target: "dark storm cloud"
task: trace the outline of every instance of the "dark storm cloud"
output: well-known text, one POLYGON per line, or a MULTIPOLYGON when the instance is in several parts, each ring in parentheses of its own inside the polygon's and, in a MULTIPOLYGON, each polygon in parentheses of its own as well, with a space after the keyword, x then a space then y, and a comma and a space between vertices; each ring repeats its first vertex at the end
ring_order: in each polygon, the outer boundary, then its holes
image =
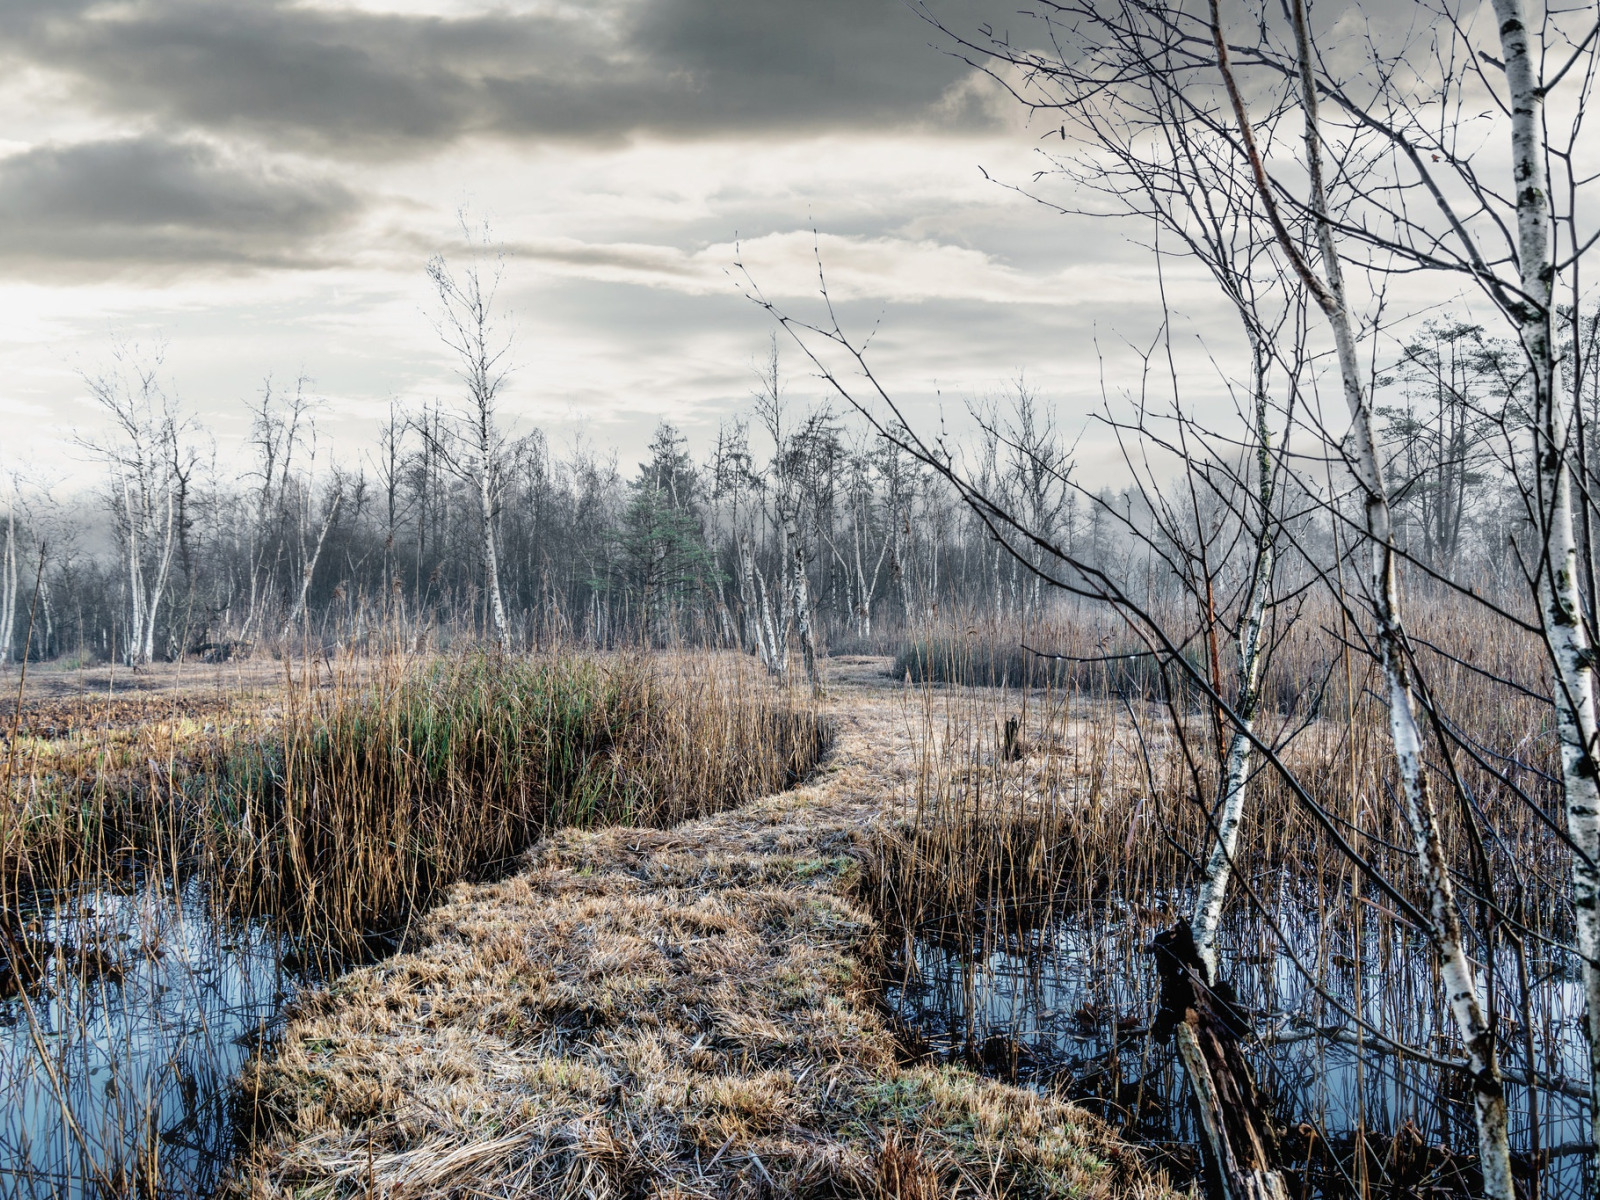
POLYGON ((25 271, 29 263, 80 264, 117 268, 154 263, 264 265, 311 265, 310 244, 350 222, 361 211, 358 197, 338 182, 240 161, 201 141, 138 137, 57 146, 45 145, 0 159, 0 261, 25 271))
POLYGON ((505 11, 455 18, 318 10, 272 0, 212 4, 193 0, 143 0, 111 6, 21 0, 0 19, 0 42, 12 59, 64 75, 81 96, 107 112, 141 115, 180 127, 247 131, 284 145, 374 156, 402 156, 474 132, 531 138, 614 138, 641 131, 686 136, 732 132, 896 125, 936 115, 942 125, 970 125, 985 120, 981 105, 951 99, 951 87, 969 76, 966 69, 928 47, 932 32, 897 0, 606 0, 582 7, 523 14, 505 11))

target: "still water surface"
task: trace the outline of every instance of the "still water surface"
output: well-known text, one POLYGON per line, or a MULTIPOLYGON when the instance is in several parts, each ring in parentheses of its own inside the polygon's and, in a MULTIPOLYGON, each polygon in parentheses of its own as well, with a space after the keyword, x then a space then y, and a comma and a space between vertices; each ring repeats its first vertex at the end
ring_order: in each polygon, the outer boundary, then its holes
MULTIPOLYGON (((1439 986, 1425 947, 1390 928, 1364 931, 1359 962, 1350 930, 1323 929, 1319 911, 1307 905, 1280 908, 1277 921, 1291 945, 1317 947, 1296 966, 1264 923, 1235 918, 1223 933, 1224 968, 1256 1030, 1273 1032, 1280 1041, 1251 1047, 1252 1065, 1288 1135, 1285 1149, 1306 1197, 1368 1195, 1465 1195, 1475 1137, 1472 1109, 1461 1073, 1332 1040, 1316 1031, 1352 1027, 1340 1006, 1400 1040, 1444 1056, 1460 1057, 1453 1031, 1438 1024, 1439 986), (1369 1149, 1364 1168, 1354 1152, 1356 1130, 1365 1130, 1369 1149)), ((928 936, 916 942, 887 998, 899 1018, 938 1057, 960 1060, 1033 1087, 1056 1089, 1113 1121, 1180 1179, 1199 1170, 1198 1129, 1174 1050, 1153 1030, 1159 986, 1149 942, 1171 919, 1117 903, 1076 906, 1043 928, 974 947, 928 936)), ((1532 1029, 1537 1079, 1587 1080, 1587 1052, 1582 1033, 1583 995, 1572 964, 1551 956, 1529 962, 1538 982, 1529 1011, 1523 1011, 1509 954, 1496 973, 1502 1060, 1512 1071, 1527 1071, 1526 1032, 1532 1029)), ((1540 1172, 1543 1197, 1591 1196, 1586 1155, 1571 1152, 1589 1136, 1587 1103, 1561 1091, 1508 1085, 1513 1150, 1526 1172, 1532 1150, 1560 1150, 1540 1172)))
POLYGON ((133 890, 102 889, 75 893, 29 914, 27 944, 12 943, 9 956, 28 986, 9 986, 0 1004, 0 1198, 83 1197, 134 1192, 176 1197, 209 1195, 234 1149, 233 1080, 254 1046, 272 1033, 284 1005, 303 984, 283 963, 284 947, 264 922, 247 923, 218 919, 206 901, 203 885, 195 880, 176 892, 155 884, 133 890))

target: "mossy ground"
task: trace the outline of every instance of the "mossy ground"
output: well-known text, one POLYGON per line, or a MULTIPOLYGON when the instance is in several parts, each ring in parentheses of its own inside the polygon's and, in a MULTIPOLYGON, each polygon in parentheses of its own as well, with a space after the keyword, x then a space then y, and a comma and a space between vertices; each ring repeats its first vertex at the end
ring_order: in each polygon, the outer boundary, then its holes
POLYGON ((230 1187, 250 1196, 901 1197, 1156 1197, 1170 1194, 1100 1122, 1063 1102, 953 1068, 903 1063, 877 1003, 880 953, 875 924, 854 895, 855 876, 871 831, 914 772, 912 712, 865 664, 835 682, 830 706, 837 741, 811 782, 739 809, 663 831, 618 828, 560 832, 537 846, 521 872, 494 884, 458 886, 409 936, 407 952, 349 975, 303 1002, 270 1054, 253 1060, 241 1084, 249 1141, 230 1187))

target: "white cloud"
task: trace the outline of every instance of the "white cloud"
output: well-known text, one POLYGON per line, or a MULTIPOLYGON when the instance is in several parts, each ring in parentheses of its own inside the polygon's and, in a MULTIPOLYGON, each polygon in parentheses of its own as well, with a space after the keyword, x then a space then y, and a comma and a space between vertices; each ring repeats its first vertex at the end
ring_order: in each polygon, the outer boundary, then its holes
POLYGON ((837 301, 881 300, 908 304, 944 300, 1003 305, 1116 306, 1148 301, 1157 285, 1153 266, 1087 263, 1030 273, 983 251, 933 240, 887 236, 844 236, 797 230, 761 236, 741 243, 723 242, 688 252, 669 245, 627 242, 593 243, 571 238, 540 239, 515 245, 513 253, 551 273, 602 282, 669 289, 699 296, 746 287, 739 263, 768 298, 809 298, 819 294, 821 266, 829 294, 837 301))

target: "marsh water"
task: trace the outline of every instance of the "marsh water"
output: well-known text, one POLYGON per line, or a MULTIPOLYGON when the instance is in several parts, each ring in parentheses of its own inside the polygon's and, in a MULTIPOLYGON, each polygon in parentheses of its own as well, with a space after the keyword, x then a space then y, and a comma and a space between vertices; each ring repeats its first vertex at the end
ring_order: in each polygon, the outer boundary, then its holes
POLYGON ((286 948, 264 922, 238 922, 217 915, 200 880, 175 889, 160 883, 79 891, 33 907, 5 956, 8 981, 0 999, 0 1199, 114 1195, 199 1196, 211 1193, 234 1149, 234 1079, 255 1044, 271 1033, 285 1004, 304 983, 284 962, 286 948))
MULTIPOLYGON (((1236 917, 1223 930, 1224 973, 1257 1035, 1269 1035, 1250 1044, 1251 1064, 1278 1120, 1293 1190, 1302 1197, 1475 1195, 1473 1111, 1463 1072, 1328 1036, 1328 1030, 1352 1030, 1349 1014, 1359 1012, 1371 1028, 1437 1058, 1459 1057, 1459 1043, 1438 1021, 1439 984, 1425 947, 1387 921, 1360 930, 1326 921, 1320 906, 1304 902, 1278 905, 1274 931, 1265 920, 1236 917), (1313 947, 1298 964, 1280 945, 1313 947)), ((925 933, 904 957, 888 999, 911 1039, 932 1057, 961 1061, 1028 1086, 1057 1091, 1107 1118, 1179 1181, 1201 1177, 1199 1131, 1173 1047, 1157 1028, 1158 979, 1149 943, 1172 916, 1114 903, 1077 904, 1031 930, 965 941, 925 933)), ((1541 1197, 1589 1196, 1588 1113, 1579 1083, 1587 1080, 1587 1053, 1582 1034, 1583 996, 1574 965, 1558 955, 1526 958, 1523 965, 1537 983, 1524 1008, 1515 961, 1497 961, 1493 1002, 1506 1069, 1525 1078, 1530 1032, 1537 1088, 1508 1084, 1515 1167, 1528 1196, 1536 1173, 1541 1197)))

